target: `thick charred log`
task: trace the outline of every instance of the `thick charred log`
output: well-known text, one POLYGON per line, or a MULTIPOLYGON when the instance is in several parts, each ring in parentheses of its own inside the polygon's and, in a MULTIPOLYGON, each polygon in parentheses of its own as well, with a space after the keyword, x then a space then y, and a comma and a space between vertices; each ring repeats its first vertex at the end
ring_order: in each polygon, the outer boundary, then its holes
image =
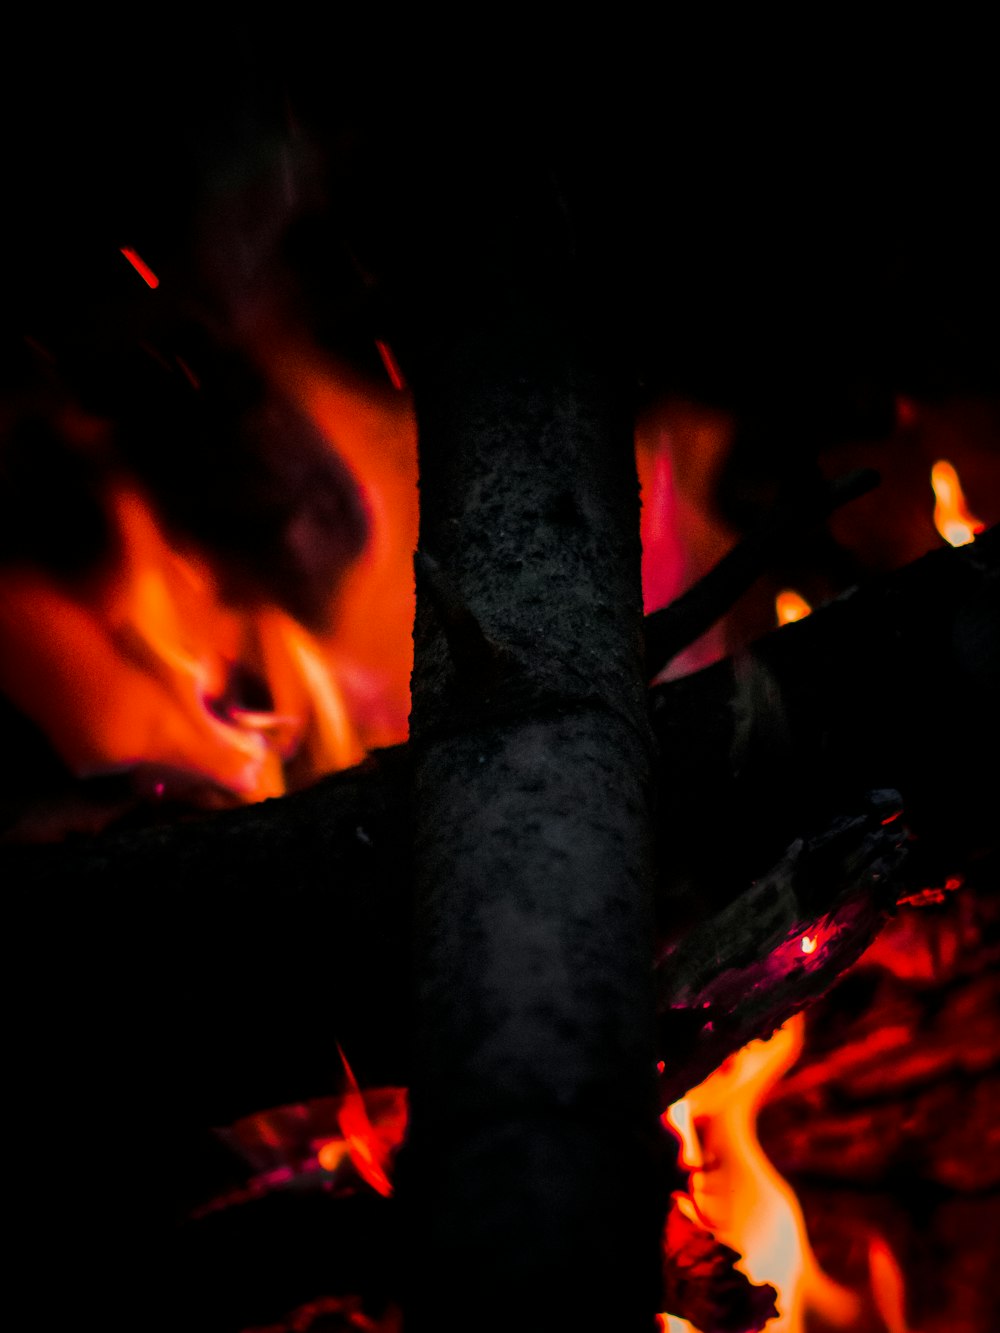
POLYGON ((575 1327, 584 1317, 608 1327, 646 1329, 660 1298, 659 1236, 662 1226, 651 977, 653 954, 650 807, 652 752, 642 671, 637 498, 626 397, 609 369, 616 361, 581 338, 579 314, 563 294, 514 291, 498 298, 492 321, 471 331, 466 324, 434 341, 416 376, 422 497, 420 542, 436 562, 419 567, 411 748, 413 757, 415 1042, 409 1139, 399 1166, 400 1200, 410 1221, 408 1328, 465 1329, 472 1307, 483 1329, 575 1327))

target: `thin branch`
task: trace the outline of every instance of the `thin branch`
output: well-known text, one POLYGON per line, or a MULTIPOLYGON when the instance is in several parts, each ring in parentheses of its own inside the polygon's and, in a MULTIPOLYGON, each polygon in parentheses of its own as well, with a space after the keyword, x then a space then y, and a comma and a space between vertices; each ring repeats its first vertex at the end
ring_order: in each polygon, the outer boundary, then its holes
POLYGON ((714 625, 768 568, 778 554, 831 515, 837 509, 873 489, 881 478, 871 469, 857 469, 832 481, 822 482, 780 502, 761 524, 736 544, 707 574, 667 607, 646 615, 644 623, 648 679, 654 679, 677 655, 714 625))

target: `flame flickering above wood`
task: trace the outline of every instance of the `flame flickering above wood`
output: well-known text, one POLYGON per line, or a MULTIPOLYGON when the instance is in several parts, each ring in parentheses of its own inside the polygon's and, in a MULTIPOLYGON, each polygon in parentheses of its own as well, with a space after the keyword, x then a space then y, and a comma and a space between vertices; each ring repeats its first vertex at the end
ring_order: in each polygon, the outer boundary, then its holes
MULTIPOLYGON (((769 1282, 776 1288, 778 1317, 766 1326, 775 1333, 804 1333, 808 1311, 821 1315, 831 1328, 852 1328, 859 1311, 858 1299, 825 1276, 816 1262, 796 1195, 767 1159, 755 1132, 756 1115, 770 1088, 797 1059, 803 1042, 803 1021, 799 1015, 765 1042, 753 1042, 729 1060, 667 1113, 672 1125, 683 1124, 684 1164, 690 1173, 685 1205, 700 1224, 742 1255, 739 1266, 756 1282, 769 1282)), ((667 1328, 699 1333, 690 1323, 679 1320, 667 1328)))
POLYGON ((935 495, 934 522, 938 531, 951 546, 965 545, 974 540, 976 535, 983 530, 985 525, 969 511, 957 472, 953 465, 946 460, 940 460, 934 464, 931 473, 931 484, 935 495))

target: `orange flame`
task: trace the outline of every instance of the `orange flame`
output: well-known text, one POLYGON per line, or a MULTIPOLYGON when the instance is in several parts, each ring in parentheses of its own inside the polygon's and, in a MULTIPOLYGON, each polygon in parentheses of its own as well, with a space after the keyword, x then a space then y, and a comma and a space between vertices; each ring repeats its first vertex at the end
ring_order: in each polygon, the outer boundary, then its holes
POLYGON ((337 676, 348 703, 349 714, 365 749, 396 743, 407 736, 415 595, 412 559, 417 544, 418 510, 416 425, 410 396, 387 386, 376 388, 329 362, 308 343, 287 333, 275 337, 261 353, 272 378, 302 409, 329 441, 358 483, 367 510, 369 542, 341 584, 336 627, 329 645, 337 660, 337 676))
POLYGON ((778 625, 782 626, 803 619, 811 613, 812 607, 802 596, 793 590, 787 589, 778 593, 775 599, 775 607, 778 625))
MULTIPOLYGON (((276 605, 227 605, 206 557, 168 539, 148 499, 130 482, 112 482, 104 499, 118 563, 86 584, 62 582, 34 568, 7 568, 0 575, 0 692, 40 727, 70 770, 79 776, 138 770, 154 777, 153 790, 207 804, 280 795, 293 774, 295 786, 358 762, 368 750, 405 739, 408 723, 414 593, 412 559, 417 530, 416 437, 410 397, 387 386, 382 391, 351 377, 307 346, 277 335, 259 354, 271 379, 303 407, 353 474, 369 516, 367 547, 342 580, 333 630, 320 640, 276 605), (234 685, 248 671, 263 687, 266 708, 244 706, 234 685)), ((121 252, 144 275, 147 268, 133 250, 121 252)))
MULTIPOLYGON (((796 1195, 765 1156, 755 1131, 756 1115, 767 1091, 792 1064, 801 1050, 804 1020, 800 1014, 766 1041, 753 1041, 666 1113, 668 1120, 681 1134, 684 1164, 690 1171, 690 1193, 678 1201, 690 1216, 743 1256, 739 1266, 755 1283, 769 1282, 778 1289, 779 1318, 768 1325, 769 1333, 802 1333, 807 1315, 814 1312, 834 1328, 852 1328, 861 1309, 858 1299, 823 1274, 812 1252, 796 1195)), ((661 1315, 661 1328, 669 1333, 697 1333, 688 1321, 661 1315)))
POLYGON ((118 483, 108 495, 109 517, 120 555, 116 569, 82 593, 34 570, 5 571, 0 590, 0 690, 42 728, 69 768, 80 776, 120 771, 142 764, 248 801, 280 794, 285 788, 282 763, 294 753, 305 754, 314 775, 357 762, 363 754, 340 691, 316 641, 284 611, 270 605, 244 611, 224 604, 208 564, 194 552, 176 550, 167 540, 148 501, 134 488, 118 483), (274 705, 265 712, 225 702, 232 668, 238 663, 251 668, 267 683, 274 705))
POLYGON ((969 511, 955 468, 946 460, 940 460, 933 465, 931 472, 931 483, 936 499, 934 511, 934 523, 940 535, 952 546, 959 546, 971 543, 985 525, 969 511))

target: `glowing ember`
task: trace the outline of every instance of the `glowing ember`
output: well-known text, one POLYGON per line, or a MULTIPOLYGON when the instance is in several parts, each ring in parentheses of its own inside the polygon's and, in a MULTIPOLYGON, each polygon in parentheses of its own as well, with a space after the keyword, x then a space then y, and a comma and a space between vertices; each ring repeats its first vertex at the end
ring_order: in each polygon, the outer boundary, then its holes
POLYGON ((931 483, 936 499, 934 511, 934 523, 941 536, 952 546, 959 546, 971 543, 985 525, 970 513, 955 469, 947 460, 940 460, 932 466, 931 483))
POLYGON ((376 347, 379 353, 388 376, 394 388, 401 391, 406 387, 405 380, 394 353, 389 344, 381 340, 376 340, 376 347))
POLYGON ((158 288, 160 280, 135 250, 128 247, 121 247, 121 253, 151 289, 158 288))
POLYGON ((801 948, 803 953, 808 954, 814 953, 817 947, 818 941, 817 937, 803 936, 801 942, 801 948))
POLYGON ((799 594, 793 590, 787 589, 778 593, 775 600, 775 608, 779 626, 801 620, 810 614, 812 610, 811 605, 799 594))

